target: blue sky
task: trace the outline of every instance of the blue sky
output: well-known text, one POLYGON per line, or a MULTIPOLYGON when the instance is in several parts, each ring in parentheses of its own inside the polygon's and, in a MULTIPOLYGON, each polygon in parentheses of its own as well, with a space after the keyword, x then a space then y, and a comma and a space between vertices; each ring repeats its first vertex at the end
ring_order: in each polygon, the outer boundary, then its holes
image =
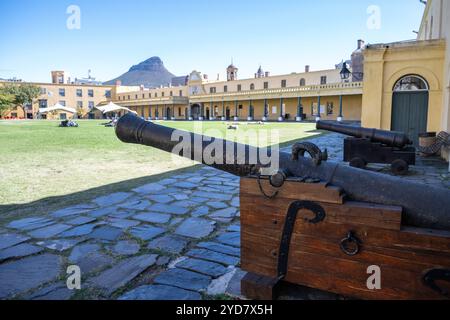
POLYGON ((362 38, 369 43, 390 42, 415 38, 414 30, 418 30, 424 7, 418 0, 270 0, 187 0, 183 1, 139 0, 0 0, 0 78, 18 77, 28 81, 50 81, 50 70, 65 70, 78 77, 86 76, 88 68, 100 80, 105 81, 114 78, 127 71, 131 65, 138 63, 152 56, 160 56, 169 70, 176 75, 184 75, 195 69, 215 78, 219 72, 222 78, 231 58, 240 69, 239 78, 251 77, 261 63, 264 70, 279 74, 302 71, 306 64, 311 65, 312 70, 331 68, 344 58, 348 58, 356 46, 357 39, 362 38), (81 11, 81 29, 70 30, 65 26, 69 16, 66 12, 68 5, 78 5, 81 11), (368 28, 367 21, 372 17, 366 11, 373 4, 381 9, 379 29, 368 28))

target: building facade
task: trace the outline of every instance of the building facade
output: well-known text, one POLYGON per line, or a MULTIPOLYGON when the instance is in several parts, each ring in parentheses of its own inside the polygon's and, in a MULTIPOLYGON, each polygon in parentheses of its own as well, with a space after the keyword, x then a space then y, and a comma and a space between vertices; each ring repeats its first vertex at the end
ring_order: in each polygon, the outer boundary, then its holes
POLYGON ((186 85, 147 89, 142 88, 135 92, 126 92, 118 93, 114 102, 135 111, 143 117, 153 119, 201 120, 268 121, 290 121, 313 120, 317 118, 332 120, 342 119, 359 121, 361 117, 362 89, 362 82, 350 79, 345 81, 341 79, 340 69, 331 69, 311 72, 309 66, 305 67, 306 72, 272 76, 267 72, 263 72, 261 66, 257 71, 254 78, 238 80, 237 76, 238 68, 232 64, 226 68, 227 76, 227 81, 212 81, 206 76, 194 70, 188 77, 186 85))
POLYGON ((385 44, 380 44, 367 46, 364 51, 364 84, 362 106, 362 126, 405 132, 417 143, 419 134, 429 132, 450 131, 450 105, 449 101, 450 83, 450 62, 448 37, 450 32, 450 5, 448 1, 442 0, 428 0, 418 35, 417 40, 385 44))

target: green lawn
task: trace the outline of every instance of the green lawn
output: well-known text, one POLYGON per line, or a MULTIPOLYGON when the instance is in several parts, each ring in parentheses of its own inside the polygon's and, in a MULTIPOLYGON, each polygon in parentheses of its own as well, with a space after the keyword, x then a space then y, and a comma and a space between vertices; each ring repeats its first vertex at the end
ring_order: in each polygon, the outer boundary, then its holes
MULTIPOLYGON (((153 177, 178 169, 192 167, 193 163, 187 160, 174 164, 170 154, 155 149, 137 145, 124 144, 117 139, 113 128, 107 128, 101 125, 102 121, 80 121, 80 128, 59 128, 57 121, 0 121, 0 213, 21 210, 28 207, 33 208, 38 203, 39 210, 46 210, 50 207, 59 207, 104 193, 127 189, 151 181, 153 177)), ((276 123, 263 125, 240 125, 238 130, 232 132, 236 136, 244 136, 249 129, 258 131, 269 129, 278 129, 281 143, 319 134, 314 131, 314 124, 276 123)), ((206 122, 202 124, 191 122, 164 122, 164 125, 197 132, 203 132, 215 136, 220 136, 233 130, 226 130, 227 124, 220 122, 206 122)))

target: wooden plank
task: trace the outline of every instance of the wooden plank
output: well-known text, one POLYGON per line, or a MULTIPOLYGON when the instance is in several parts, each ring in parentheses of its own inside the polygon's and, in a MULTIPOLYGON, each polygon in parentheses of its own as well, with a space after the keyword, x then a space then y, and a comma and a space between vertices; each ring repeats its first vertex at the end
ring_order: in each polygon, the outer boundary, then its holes
MULTIPOLYGON (((400 230, 401 224, 402 209, 400 207, 376 205, 349 201, 342 205, 327 203, 318 203, 325 209, 326 213, 325 221, 330 223, 341 224, 347 224, 376 227, 385 229, 400 230)), ((249 216, 258 215, 260 216, 270 214, 270 218, 266 222, 274 223, 276 221, 283 224, 289 205, 296 200, 291 200, 283 198, 277 198, 269 200, 258 197, 258 198, 245 194, 241 194, 241 216, 245 217, 249 212, 249 216)), ((312 215, 303 209, 298 215, 302 217, 309 217, 312 215)))
MULTIPOLYGON (((345 196, 340 188, 332 186, 327 186, 323 183, 310 184, 287 181, 279 191, 278 198, 282 198, 300 200, 316 201, 330 203, 343 204, 345 196)), ((256 178, 241 178, 240 191, 242 195, 258 196, 264 198, 259 188, 258 183, 256 178)), ((267 179, 260 179, 264 190, 268 193, 272 193, 275 189, 272 187, 267 179)))

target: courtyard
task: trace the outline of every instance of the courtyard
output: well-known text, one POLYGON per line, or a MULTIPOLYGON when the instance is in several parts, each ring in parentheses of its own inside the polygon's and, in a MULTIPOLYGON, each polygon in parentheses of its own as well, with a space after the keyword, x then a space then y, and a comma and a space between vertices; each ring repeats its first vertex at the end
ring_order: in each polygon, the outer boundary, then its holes
MULTIPOLYGON (((240 282, 245 273, 240 269, 240 233, 239 178, 220 171, 188 162, 176 168, 170 165, 170 158, 154 149, 117 143, 113 130, 102 126, 100 122, 80 122, 81 128, 59 129, 56 122, 2 123, 2 138, 12 131, 20 132, 16 147, 9 145, 11 154, 2 153, 6 161, 11 161, 15 153, 17 165, 33 160, 46 170, 61 169, 61 175, 48 175, 47 179, 35 179, 43 193, 33 190, 35 184, 29 182, 33 175, 26 166, 9 179, 24 179, 22 193, 29 192, 34 201, 3 205, 0 227, 0 299, 124 299, 166 300, 231 299, 241 299, 240 282), (81 290, 69 290, 66 285, 68 265, 78 265, 82 273, 81 290), (53 190, 60 195, 46 199, 45 194, 59 178, 68 179, 53 190), (78 170, 74 167, 84 161, 91 163, 103 162, 87 171, 78 170), (53 160, 52 150, 63 142, 66 151, 53 160), (19 152, 29 145, 34 155, 22 159, 19 152), (120 172, 113 181, 105 180, 115 171, 120 172), (71 178, 86 184, 75 183, 77 189, 72 189, 71 178), (48 144, 38 143, 39 137, 47 139, 48 144), (143 171, 145 178, 137 178, 143 171), (88 138, 95 142, 83 143, 88 138), (101 170, 105 170, 109 173, 103 176, 101 170), (56 166, 62 162, 65 167, 56 166)), ((330 160, 341 161, 343 135, 317 133, 312 124, 269 124, 268 127, 285 128, 283 150, 289 153, 293 132, 298 136, 294 141, 304 138, 329 151, 330 160)), ((446 163, 436 158, 421 159, 405 179, 450 188, 450 181, 446 163)), ((280 299, 342 299, 335 295, 315 290, 288 287, 280 294, 280 299)), ((194 131, 199 130, 194 123, 168 122, 164 124, 194 131)), ((208 122, 203 128, 224 130, 225 124, 208 122)), ((368 169, 388 173, 388 166, 373 165, 368 169)))

